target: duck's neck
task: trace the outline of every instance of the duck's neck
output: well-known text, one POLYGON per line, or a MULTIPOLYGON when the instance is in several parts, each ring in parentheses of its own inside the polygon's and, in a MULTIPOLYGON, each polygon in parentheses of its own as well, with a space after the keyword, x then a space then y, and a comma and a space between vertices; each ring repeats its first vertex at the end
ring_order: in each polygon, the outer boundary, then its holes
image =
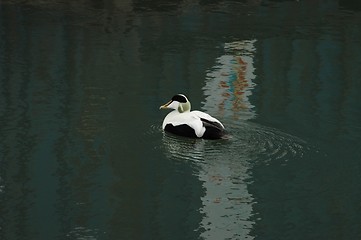
POLYGON ((190 112, 191 106, 192 105, 188 102, 184 103, 179 104, 178 109, 177 109, 179 113, 190 112))

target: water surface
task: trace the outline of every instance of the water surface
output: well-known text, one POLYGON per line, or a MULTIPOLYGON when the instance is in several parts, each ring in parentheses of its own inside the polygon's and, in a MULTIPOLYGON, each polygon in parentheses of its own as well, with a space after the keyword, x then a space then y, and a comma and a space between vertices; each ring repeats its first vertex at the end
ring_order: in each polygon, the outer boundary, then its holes
POLYGON ((360 191, 361 81, 361 7, 348 1, 202 1, 150 2, 134 1, 97 1, 64 3, 60 1, 38 2, 2 1, 0 8, 0 239, 10 240, 15 239, 357 239, 361 237, 360 191), (176 93, 187 93, 193 108, 208 112, 222 121, 230 133, 229 139, 212 141, 184 138, 162 133, 161 124, 166 112, 157 109, 176 93))

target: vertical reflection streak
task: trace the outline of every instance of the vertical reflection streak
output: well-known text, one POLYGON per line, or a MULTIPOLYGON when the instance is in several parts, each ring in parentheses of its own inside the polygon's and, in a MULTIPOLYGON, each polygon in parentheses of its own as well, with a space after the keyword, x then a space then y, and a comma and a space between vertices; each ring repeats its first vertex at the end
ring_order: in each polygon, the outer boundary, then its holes
POLYGON ((240 119, 245 120, 254 118, 255 114, 253 110, 253 106, 248 99, 255 85, 252 80, 255 79, 253 61, 253 55, 255 50, 254 45, 257 40, 246 40, 244 41, 240 41, 228 43, 225 43, 225 54, 217 59, 217 65, 207 73, 207 79, 206 84, 203 89, 206 96, 206 100, 203 108, 207 110, 211 115, 215 115, 221 117, 231 117, 235 119, 240 119))
MULTIPOLYGON (((248 191, 246 182, 249 177, 249 160, 252 158, 244 152, 240 155, 236 153, 220 153, 212 155, 212 148, 203 150, 205 154, 204 159, 207 159, 208 163, 203 165, 198 177, 203 184, 205 191, 205 195, 202 199, 203 205, 201 211, 204 215, 201 225, 205 231, 200 235, 205 239, 225 239, 252 238, 250 233, 253 223, 251 219, 252 213, 252 196, 248 191)), ((212 70, 207 73, 207 79, 205 87, 203 89, 206 96, 206 100, 203 108, 212 115, 223 119, 227 129, 227 123, 231 126, 241 120, 246 120, 254 117, 255 113, 249 99, 255 85, 253 82, 254 76, 253 55, 256 49, 254 48, 255 40, 225 43, 225 54, 217 59, 217 64, 212 70)))

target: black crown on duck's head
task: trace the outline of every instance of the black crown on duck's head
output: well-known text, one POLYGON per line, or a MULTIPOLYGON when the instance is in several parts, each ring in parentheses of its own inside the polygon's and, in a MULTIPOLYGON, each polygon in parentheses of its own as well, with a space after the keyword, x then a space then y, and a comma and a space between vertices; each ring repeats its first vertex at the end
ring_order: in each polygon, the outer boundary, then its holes
POLYGON ((176 94, 178 95, 174 95, 172 98, 172 101, 177 101, 181 103, 185 103, 189 100, 184 96, 186 95, 180 94, 176 94))

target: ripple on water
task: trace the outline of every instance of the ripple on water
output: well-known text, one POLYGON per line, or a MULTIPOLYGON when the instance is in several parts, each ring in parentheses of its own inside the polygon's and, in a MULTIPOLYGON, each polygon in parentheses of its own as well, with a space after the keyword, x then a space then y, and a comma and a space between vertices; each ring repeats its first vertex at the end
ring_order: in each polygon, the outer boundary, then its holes
POLYGON ((302 157, 306 151, 310 148, 306 141, 276 129, 249 122, 226 123, 229 136, 227 139, 215 140, 191 139, 164 133, 163 138, 164 145, 170 157, 198 162, 207 161, 211 161, 217 159, 223 161, 233 161, 236 159, 241 159, 245 160, 249 163, 262 162, 268 164, 274 161, 279 161, 283 164, 292 159, 302 157))
POLYGON ((272 161, 280 161, 284 163, 290 160, 290 159, 302 157, 309 148, 307 142, 295 136, 288 134, 276 129, 249 122, 245 122, 234 125, 230 125, 229 127, 233 137, 234 147, 237 147, 239 141, 243 142, 244 153, 250 155, 250 159, 256 161, 260 161, 268 164, 272 161))
POLYGON ((205 141, 202 139, 196 139, 177 136, 172 134, 164 133, 163 138, 163 142, 166 149, 169 154, 169 157, 178 159, 187 160, 194 162, 202 162, 204 159, 204 153, 205 141))

